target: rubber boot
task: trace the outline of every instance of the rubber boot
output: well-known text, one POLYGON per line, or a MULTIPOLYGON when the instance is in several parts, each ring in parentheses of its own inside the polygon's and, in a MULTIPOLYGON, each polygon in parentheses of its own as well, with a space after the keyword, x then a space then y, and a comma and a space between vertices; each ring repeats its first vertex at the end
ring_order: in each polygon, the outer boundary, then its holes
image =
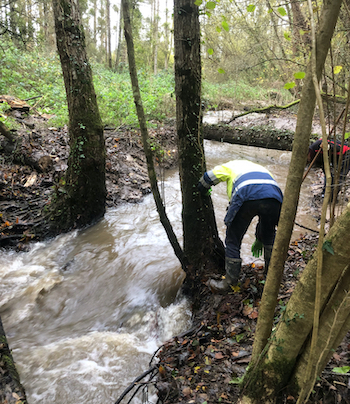
POLYGON ((236 285, 238 281, 239 275, 240 273, 242 260, 238 258, 233 258, 225 257, 225 268, 226 274, 224 279, 217 281, 213 279, 209 280, 208 285, 213 293, 219 293, 231 290, 230 289, 230 285, 236 285))
POLYGON ((227 282, 231 285, 236 285, 238 281, 239 275, 240 273, 242 260, 238 258, 232 258, 226 257, 225 260, 225 264, 226 278, 227 282))
POLYGON ((270 262, 271 257, 272 253, 273 245, 264 245, 264 257, 265 265, 264 270, 265 274, 267 273, 270 262))

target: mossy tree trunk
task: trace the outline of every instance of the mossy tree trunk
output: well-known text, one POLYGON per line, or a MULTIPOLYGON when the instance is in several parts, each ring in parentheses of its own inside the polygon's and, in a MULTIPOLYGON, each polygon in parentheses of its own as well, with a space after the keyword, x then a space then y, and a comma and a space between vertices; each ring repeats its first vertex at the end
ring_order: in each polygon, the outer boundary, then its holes
POLYGON ((90 224, 104 216, 106 195, 105 176, 105 147, 102 122, 100 116, 93 84, 91 68, 86 54, 85 39, 78 6, 78 2, 71 0, 53 0, 53 5, 57 46, 63 73, 69 113, 69 120, 70 152, 67 172, 58 189, 50 210, 52 227, 59 230, 68 230, 75 227, 80 227, 90 224))
POLYGON ((26 404, 27 402, 26 395, 23 387, 20 382, 20 378, 15 365, 11 351, 8 344, 6 336, 1 319, 0 317, 0 371, 1 375, 0 380, 0 402, 10 404, 26 404))
MULTIPOLYGON (((278 229, 260 308, 253 350, 253 355, 249 373, 246 378, 247 385, 243 402, 260 402, 261 397, 273 399, 277 392, 287 384, 294 368, 296 357, 289 351, 290 356, 281 358, 280 353, 281 349, 280 342, 286 335, 293 346, 297 346, 296 342, 300 337, 304 343, 307 334, 302 337, 302 333, 297 329, 292 330, 289 319, 298 320, 303 311, 290 309, 287 322, 289 326, 286 330, 284 337, 277 335, 270 336, 273 323, 278 293, 284 267, 284 263, 292 232, 306 160, 316 99, 312 75, 311 66, 309 66, 307 71, 300 102, 291 160, 278 229), (267 345, 270 338, 278 344, 267 345), (266 378, 262 381, 261 377, 266 378)), ((325 2, 323 8, 316 38, 316 74, 319 80, 323 68, 339 13, 342 0, 330 0, 325 2)), ((305 282, 304 295, 295 291, 296 300, 300 300, 301 306, 305 306, 309 309, 314 304, 308 301, 307 295, 315 296, 315 284, 305 282)), ((327 282, 331 282, 329 275, 329 264, 328 258, 324 256, 324 265, 327 282)), ((309 332, 313 323, 312 315, 308 320, 309 332)), ((338 271, 344 269, 344 263, 340 261, 338 271)))
MULTIPOLYGON (((275 331, 272 335, 264 356, 251 367, 246 377, 248 385, 247 392, 251 402, 269 402, 276 392, 285 389, 287 384, 298 394, 304 379, 310 350, 310 342, 313 322, 316 288, 317 259, 316 254, 307 264, 281 318, 275 331)), ((313 363, 313 368, 315 375, 320 374, 332 354, 347 333, 350 316, 350 270, 349 266, 350 258, 350 250, 348 246, 348 235, 350 231, 350 207, 349 205, 336 222, 326 237, 325 242, 329 247, 323 251, 323 267, 321 291, 320 297, 322 310, 320 318, 320 330, 317 342, 317 351, 313 363)))
POLYGON ((193 0, 174 0, 174 32, 175 66, 176 117, 179 157, 179 169, 182 197, 182 212, 184 243, 184 251, 193 266, 193 273, 187 275, 185 282, 190 288, 196 285, 203 263, 209 261, 219 262, 224 255, 223 245, 219 238, 215 220, 212 202, 210 197, 201 197, 197 190, 197 184, 201 176, 206 169, 203 142, 201 106, 201 71, 199 11, 193 0))

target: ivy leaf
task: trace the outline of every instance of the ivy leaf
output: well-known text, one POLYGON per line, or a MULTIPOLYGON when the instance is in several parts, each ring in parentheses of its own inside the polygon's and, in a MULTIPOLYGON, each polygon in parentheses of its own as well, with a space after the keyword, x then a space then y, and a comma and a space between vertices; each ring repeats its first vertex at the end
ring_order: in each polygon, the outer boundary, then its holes
POLYGON ((217 26, 216 29, 217 32, 220 33, 221 33, 221 28, 217 26))
POLYGON ((294 73, 294 78, 297 79, 303 79, 305 76, 305 72, 301 72, 303 71, 294 73))
POLYGON ((229 30, 229 24, 225 21, 222 22, 222 28, 223 26, 224 30, 228 32, 229 30))
POLYGON ((336 367, 331 370, 335 373, 343 374, 346 374, 350 372, 350 366, 344 366, 342 367, 336 367))
POLYGON ((208 3, 207 1, 206 8, 207 8, 211 10, 212 10, 216 7, 216 3, 213 1, 209 1, 208 3))
POLYGON ((350 136, 350 132, 346 132, 344 136, 344 139, 348 139, 350 136))
POLYGON ((289 41, 291 41, 290 33, 286 31, 285 30, 284 34, 283 34, 285 39, 289 41))
POLYGON ((323 243, 322 250, 329 252, 330 254, 334 255, 334 250, 330 241, 329 242, 328 240, 323 243))
POLYGON ((289 82, 284 85, 284 89, 288 90, 295 87, 295 82, 293 81, 294 82, 289 82))
POLYGON ((202 5, 203 1, 201 0, 196 0, 194 4, 198 6, 202 5))
POLYGON ((214 51, 212 48, 209 48, 207 51, 209 55, 213 55, 214 51))
POLYGON ((334 74, 339 74, 342 69, 342 66, 335 66, 334 69, 334 74))
POLYGON ((219 68, 218 71, 220 74, 224 74, 225 72, 225 70, 221 68, 219 68))
POLYGON ((256 8, 257 7, 253 4, 251 4, 247 6, 247 12, 254 12, 256 8))
POLYGON ((281 16, 286 16, 287 14, 287 13, 284 7, 279 7, 277 10, 281 16))

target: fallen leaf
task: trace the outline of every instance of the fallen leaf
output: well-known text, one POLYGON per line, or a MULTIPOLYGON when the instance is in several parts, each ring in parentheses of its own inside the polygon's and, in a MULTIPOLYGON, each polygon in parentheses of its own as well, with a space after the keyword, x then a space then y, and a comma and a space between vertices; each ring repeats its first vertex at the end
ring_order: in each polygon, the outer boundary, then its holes
POLYGON ((222 352, 218 352, 216 353, 215 354, 215 359, 223 359, 224 356, 223 356, 222 352))
POLYGON ((340 355, 336 353, 335 354, 334 352, 333 357, 336 361, 340 361, 341 359, 340 355))
POLYGON ((161 375, 165 375, 166 374, 166 370, 165 369, 161 364, 158 369, 158 370, 161 375))
POLYGON ((245 316, 249 316, 253 311, 253 308, 252 307, 248 305, 244 305, 243 308, 243 310, 242 311, 245 316))
POLYGON ((234 286, 230 285, 233 292, 237 293, 238 292, 241 290, 240 286, 236 285, 234 286))
POLYGON ((256 308, 254 308, 252 312, 253 313, 251 313, 247 316, 252 319, 256 319, 258 316, 258 312, 256 308))
POLYGON ((185 396, 189 396, 191 393, 191 389, 188 387, 184 387, 182 390, 183 395, 185 396))

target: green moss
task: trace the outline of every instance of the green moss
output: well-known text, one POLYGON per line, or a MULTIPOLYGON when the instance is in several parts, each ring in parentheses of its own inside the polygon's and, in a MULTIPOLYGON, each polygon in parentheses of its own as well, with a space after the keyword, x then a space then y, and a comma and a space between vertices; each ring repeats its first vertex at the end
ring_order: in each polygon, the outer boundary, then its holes
POLYGON ((270 362, 266 360, 256 364, 251 364, 244 378, 243 384, 245 395, 246 395, 255 402, 267 402, 272 399, 277 398, 281 393, 281 391, 286 392, 286 388, 291 391, 299 390, 295 382, 291 382, 290 379, 295 361, 289 362, 283 359, 279 361, 270 362))

